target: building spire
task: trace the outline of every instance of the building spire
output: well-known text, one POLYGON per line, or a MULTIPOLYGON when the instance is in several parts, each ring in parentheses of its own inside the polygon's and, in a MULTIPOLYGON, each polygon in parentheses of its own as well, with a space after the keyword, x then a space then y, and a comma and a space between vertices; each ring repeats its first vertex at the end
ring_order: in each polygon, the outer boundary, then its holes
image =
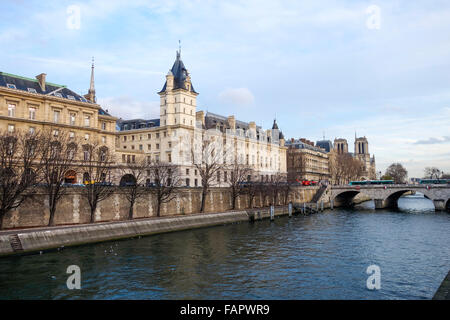
POLYGON ((179 50, 177 52, 177 60, 180 60, 181 52, 181 40, 179 40, 179 50))
POLYGON ((88 94, 90 98, 89 100, 94 103, 96 103, 95 87, 94 74, 94 57, 92 57, 91 77, 90 84, 90 88, 88 92, 88 94))

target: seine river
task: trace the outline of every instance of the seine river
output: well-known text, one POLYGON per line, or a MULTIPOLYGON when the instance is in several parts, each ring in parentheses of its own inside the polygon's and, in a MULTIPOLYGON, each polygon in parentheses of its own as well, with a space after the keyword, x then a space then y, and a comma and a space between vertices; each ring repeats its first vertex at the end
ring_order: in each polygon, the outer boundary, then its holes
POLYGON ((336 209, 309 216, 282 217, 270 222, 245 223, 172 233, 65 249, 61 251, 27 256, 0 258, 0 299, 430 299, 450 269, 450 213, 434 213, 432 202, 419 196, 409 196, 399 199, 399 210, 373 210, 373 203, 368 202, 348 210, 336 209), (369 265, 379 265, 381 273, 381 288, 377 290, 366 289, 367 274, 366 270, 369 265), (66 285, 68 265, 78 265, 81 270, 81 290, 69 290, 66 285))

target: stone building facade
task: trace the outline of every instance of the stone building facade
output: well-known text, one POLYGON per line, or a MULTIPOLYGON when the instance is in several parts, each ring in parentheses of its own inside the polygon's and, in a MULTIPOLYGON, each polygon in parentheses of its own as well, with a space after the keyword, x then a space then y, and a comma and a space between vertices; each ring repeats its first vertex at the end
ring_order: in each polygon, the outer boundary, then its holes
MULTIPOLYGON (((160 92, 160 118, 147 120, 142 119, 126 120, 118 120, 118 128, 116 150, 121 153, 121 162, 125 163, 133 158, 132 152, 150 159, 175 164, 181 169, 183 186, 201 186, 201 179, 194 164, 205 155, 198 157, 202 143, 206 138, 214 140, 218 151, 223 155, 218 161, 223 164, 229 164, 235 161, 241 164, 250 166, 254 171, 254 179, 267 181, 277 174, 286 174, 286 148, 284 144, 284 138, 275 120, 272 129, 264 130, 253 122, 248 123, 236 120, 234 116, 226 117, 208 112, 197 111, 197 98, 198 94, 195 90, 189 73, 181 59, 180 53, 177 52, 176 60, 166 76, 165 84, 160 92)), ((215 187, 227 186, 227 171, 225 169, 216 176, 215 187)))
POLYGON ((301 181, 305 180, 314 181, 328 180, 330 175, 329 170, 329 158, 326 149, 314 145, 313 142, 303 138, 298 140, 292 139, 287 141, 286 146, 288 147, 287 156, 287 160, 288 180, 291 182, 301 181))
MULTIPOLYGON (((68 132, 69 137, 82 143, 96 143, 113 151, 115 150, 116 122, 117 118, 113 117, 96 103, 94 81, 94 66, 92 65, 90 90, 84 97, 77 94, 65 86, 51 83, 46 81, 46 74, 40 74, 34 79, 0 72, 0 131, 9 132, 17 131, 28 132, 50 130, 56 135, 63 131, 68 132)), ((67 180, 72 183, 82 183, 83 173, 75 166, 67 176, 67 180)), ((82 161, 83 157, 81 147, 77 160, 82 161)))

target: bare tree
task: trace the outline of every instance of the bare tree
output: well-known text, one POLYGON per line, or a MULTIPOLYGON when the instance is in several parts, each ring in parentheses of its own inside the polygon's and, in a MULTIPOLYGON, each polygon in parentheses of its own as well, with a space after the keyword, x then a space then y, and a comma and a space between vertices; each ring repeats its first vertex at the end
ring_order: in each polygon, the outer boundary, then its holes
POLYGON ((357 180, 361 178, 364 172, 364 168, 362 162, 358 159, 354 158, 351 154, 347 153, 343 153, 341 154, 337 154, 332 157, 329 167, 331 176, 333 181, 338 184, 345 184, 352 180, 357 180))
POLYGON ((43 146, 40 156, 40 162, 42 169, 42 178, 43 186, 46 191, 48 198, 50 215, 48 225, 50 226, 54 225, 55 214, 57 204, 67 190, 63 185, 67 171, 74 166, 78 146, 77 142, 69 137, 68 132, 59 130, 58 129, 51 128, 43 132, 42 139, 43 146))
POLYGON ((4 216, 10 211, 20 206, 25 199, 30 196, 29 190, 38 180, 40 171, 40 167, 36 160, 41 147, 40 133, 31 133, 23 134, 19 132, 0 132, 0 229, 2 228, 4 216))
POLYGON ((387 169, 385 175, 387 175, 391 176, 396 184, 400 184, 404 183, 407 177, 407 170, 399 163, 392 163, 387 169))
POLYGON ((259 182, 255 182, 251 181, 244 185, 243 193, 246 195, 247 195, 248 201, 248 208, 253 208, 254 206, 254 200, 256 196, 259 192, 259 186, 258 188, 259 182))
POLYGON ((270 197, 272 193, 271 186, 268 182, 264 182, 262 178, 257 184, 256 182, 256 187, 258 191, 259 196, 263 207, 266 206, 267 201, 270 197))
POLYGON ((82 195, 87 201, 90 207, 90 221, 91 223, 95 222, 95 214, 98 204, 111 196, 114 192, 114 188, 111 182, 111 174, 112 166, 114 162, 114 158, 109 149, 105 146, 99 145, 97 142, 82 144, 83 160, 81 167, 84 173, 83 178, 85 186, 82 190, 82 195))
POLYGON ((280 188, 280 192, 282 197, 283 203, 285 205, 287 205, 289 201, 289 197, 292 191, 292 182, 288 181, 284 176, 281 176, 280 180, 281 180, 279 188, 280 188))
POLYGON ((145 175, 148 168, 148 164, 146 159, 142 156, 137 158, 134 162, 130 162, 120 166, 120 171, 123 177, 120 182, 120 185, 125 193, 125 196, 129 203, 128 219, 133 219, 133 209, 135 204, 137 200, 147 194, 148 190, 143 187, 145 183, 145 175))
POLYGON ((227 157, 228 154, 223 145, 219 144, 218 137, 206 135, 203 131, 201 134, 201 141, 194 145, 191 150, 192 162, 200 175, 202 186, 202 195, 200 211, 204 213, 206 198, 211 186, 215 184, 217 175, 224 167, 224 161, 227 157))
POLYGON ((253 171, 251 167, 242 163, 241 164, 238 160, 236 156, 233 163, 226 166, 227 172, 229 172, 230 176, 227 182, 230 188, 231 197, 232 203, 232 210, 236 209, 236 201, 239 196, 245 193, 246 187, 251 182, 251 178, 253 171))
POLYGON ((425 178, 434 179, 432 178, 439 179, 443 173, 441 170, 436 167, 426 167, 424 171, 425 171, 425 178))
POLYGON ((152 161, 147 163, 147 169, 150 175, 151 183, 148 189, 148 191, 156 197, 156 201, 157 217, 160 217, 161 204, 169 202, 176 197, 175 192, 176 188, 181 184, 181 174, 178 166, 174 165, 170 163, 164 163, 157 161, 152 161))
POLYGON ((286 178, 285 176, 280 174, 275 174, 268 184, 269 194, 272 205, 277 205, 279 201, 278 202, 279 198, 281 191, 282 193, 282 188, 286 182, 286 178))

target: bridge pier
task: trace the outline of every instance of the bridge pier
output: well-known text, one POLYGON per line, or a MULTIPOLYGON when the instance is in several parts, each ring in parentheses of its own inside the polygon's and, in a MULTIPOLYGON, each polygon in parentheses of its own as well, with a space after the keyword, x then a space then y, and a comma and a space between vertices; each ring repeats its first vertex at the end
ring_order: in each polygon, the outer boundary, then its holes
POLYGON ((435 208, 436 211, 441 211, 446 210, 445 204, 446 206, 446 201, 441 199, 436 199, 438 200, 433 200, 433 201, 435 208))
POLYGON ((397 199, 394 199, 389 198, 385 199, 374 199, 375 209, 381 209, 390 208, 394 209, 398 208, 397 201, 397 199))

